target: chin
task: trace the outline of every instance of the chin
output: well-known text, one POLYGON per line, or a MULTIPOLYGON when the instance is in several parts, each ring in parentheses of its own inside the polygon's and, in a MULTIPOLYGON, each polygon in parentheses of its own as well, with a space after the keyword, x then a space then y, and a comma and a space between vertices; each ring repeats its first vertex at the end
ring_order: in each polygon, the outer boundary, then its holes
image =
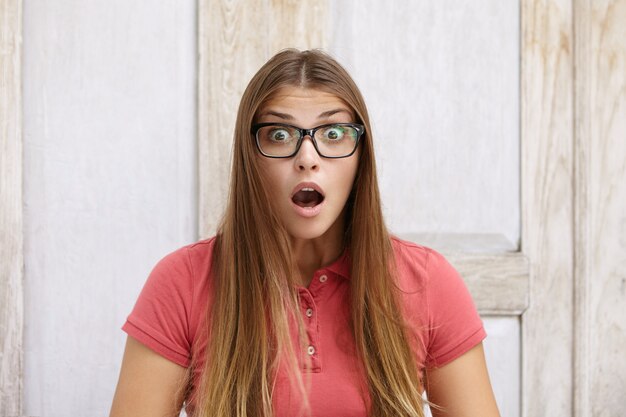
POLYGON ((292 238, 306 240, 310 240, 315 239, 321 237, 329 231, 331 225, 308 225, 304 226, 300 225, 292 225, 292 227, 287 227, 287 232, 292 238))

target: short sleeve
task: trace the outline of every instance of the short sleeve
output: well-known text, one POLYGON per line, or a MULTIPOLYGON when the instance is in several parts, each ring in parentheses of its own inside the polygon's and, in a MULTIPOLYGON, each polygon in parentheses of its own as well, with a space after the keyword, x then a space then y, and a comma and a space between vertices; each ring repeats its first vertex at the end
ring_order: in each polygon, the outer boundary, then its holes
POLYGON ((459 274, 451 264, 440 254, 429 248, 426 264, 428 279, 426 294, 428 313, 428 340, 426 364, 428 368, 443 366, 460 356, 482 341, 486 336, 482 322, 467 287, 459 274))
POLYGON ((189 260, 188 249, 184 247, 166 256, 157 263, 150 274, 139 296, 133 309, 122 328, 126 333, 166 358, 184 367, 189 367, 191 354, 190 327, 191 310, 193 298, 193 273, 189 260))

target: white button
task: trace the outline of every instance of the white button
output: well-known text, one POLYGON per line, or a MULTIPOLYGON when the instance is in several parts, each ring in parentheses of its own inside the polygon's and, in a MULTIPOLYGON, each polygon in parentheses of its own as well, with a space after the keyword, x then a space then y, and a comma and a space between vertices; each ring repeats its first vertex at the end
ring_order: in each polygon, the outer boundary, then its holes
POLYGON ((322 275, 321 277, 320 275, 319 281, 323 283, 324 282, 326 282, 327 278, 327 276, 326 275, 322 275))
POLYGON ((314 346, 310 345, 312 346, 308 346, 307 352, 309 355, 313 355, 315 353, 315 349, 314 346))
POLYGON ((309 307, 306 311, 306 316, 310 318, 310 316, 311 318, 313 314, 313 310, 310 308, 309 307))

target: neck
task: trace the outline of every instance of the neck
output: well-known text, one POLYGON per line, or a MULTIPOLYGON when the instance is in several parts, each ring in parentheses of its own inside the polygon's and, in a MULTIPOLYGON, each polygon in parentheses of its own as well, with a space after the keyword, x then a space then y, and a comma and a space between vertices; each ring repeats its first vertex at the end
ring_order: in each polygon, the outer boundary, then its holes
POLYGON ((332 263, 343 254, 343 224, 329 228, 327 232, 318 238, 310 239, 300 239, 292 237, 291 242, 293 252, 300 276, 299 280, 302 285, 308 286, 312 279, 315 271, 332 263))

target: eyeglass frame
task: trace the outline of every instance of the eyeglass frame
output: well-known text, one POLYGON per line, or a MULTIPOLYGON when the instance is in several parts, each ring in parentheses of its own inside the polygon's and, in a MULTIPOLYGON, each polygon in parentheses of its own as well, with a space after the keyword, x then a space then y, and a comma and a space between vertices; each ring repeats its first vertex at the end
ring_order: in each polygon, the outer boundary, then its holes
POLYGON ((365 132, 365 126, 357 123, 331 123, 318 126, 308 129, 303 129, 289 124, 281 123, 258 123, 252 125, 250 133, 254 136, 257 148, 264 157, 284 159, 293 157, 297 154, 305 137, 309 136, 313 144, 316 151, 320 157, 331 159, 339 159, 349 157, 353 155, 358 147, 361 138, 365 132), (351 153, 341 156, 327 156, 322 154, 317 146, 317 142, 314 136, 317 130, 330 126, 348 126, 353 128, 357 131, 357 135, 354 148, 351 153), (267 126, 279 126, 292 128, 300 133, 300 137, 292 154, 285 156, 275 156, 264 153, 259 143, 258 132, 260 129, 267 126))

